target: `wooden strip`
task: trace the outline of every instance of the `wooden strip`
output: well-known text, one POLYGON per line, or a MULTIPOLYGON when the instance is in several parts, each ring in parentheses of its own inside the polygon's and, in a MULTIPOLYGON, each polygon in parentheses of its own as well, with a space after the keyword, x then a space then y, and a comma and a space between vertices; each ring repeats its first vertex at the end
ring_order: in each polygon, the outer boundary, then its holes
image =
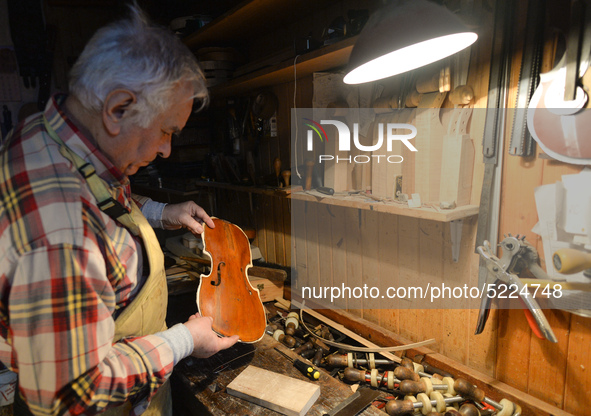
MULTIPOLYGON (((462 363, 467 365, 468 347, 468 335, 473 328, 469 328, 470 320, 470 313, 467 299, 462 298, 453 300, 448 299, 444 302, 443 309, 439 310, 441 314, 442 340, 439 352, 462 363)), ((462 224, 462 230, 460 251, 458 263, 452 260, 451 224, 443 224, 443 267, 442 274, 446 287, 461 287, 466 284, 470 273, 470 263, 469 258, 473 251, 473 246, 469 235, 473 230, 466 224, 462 224)))
POLYGON ((308 285, 312 287, 319 287, 320 285, 319 253, 318 234, 318 218, 317 214, 318 208, 318 204, 307 204, 305 217, 306 239, 306 252, 308 281, 308 285))
POLYGON ((317 211, 318 219, 317 225, 318 235, 318 262, 319 278, 318 285, 320 288, 333 286, 332 254, 331 235, 331 215, 329 211, 329 207, 316 204, 318 209, 317 211))
POLYGON ((275 254, 275 264, 282 265, 286 263, 286 259, 285 250, 286 252, 285 235, 283 225, 282 198, 274 196, 275 197, 271 197, 273 217, 274 238, 275 254))
POLYGON ((564 408, 564 395, 567 363, 571 314, 567 312, 556 310, 545 310, 543 311, 551 327, 558 340, 557 344, 549 342, 546 339, 542 340, 536 337, 531 337, 530 358, 528 393, 534 396, 558 407, 564 408), (551 360, 547 359, 551 356, 551 360))
MULTIPOLYGON (((380 231, 378 235, 379 259, 379 275, 382 288, 389 287, 398 287, 400 282, 398 265, 399 261, 398 242, 398 223, 399 217, 381 213, 378 213, 378 222, 380 225, 380 231)), ((400 300, 395 298, 393 299, 382 299, 383 306, 380 310, 380 322, 383 327, 394 332, 399 332, 399 308, 400 300)))
MULTIPOLYGON (((345 209, 346 239, 346 243, 347 255, 346 260, 347 280, 343 283, 350 288, 363 286, 362 276, 361 233, 361 211, 356 209, 345 209)), ((363 306, 362 299, 357 299, 353 297, 347 300, 347 307, 350 312, 361 316, 363 306)), ((337 286, 341 286, 341 282, 335 282, 337 286)))
MULTIPOLYGON (((419 280, 413 282, 413 286, 419 285, 427 290, 427 287, 440 287, 443 283, 443 233, 442 229, 443 223, 433 221, 419 220, 419 280)), ((423 308, 416 310, 417 318, 420 323, 417 329, 419 340, 428 337, 436 338, 440 343, 444 339, 442 323, 444 311, 440 309, 445 302, 438 300, 431 302, 427 299, 416 302, 423 308)))
MULTIPOLYGON (((398 246, 399 250, 399 282, 415 282, 419 276, 419 220, 412 218, 404 218, 404 220, 399 222, 398 246)), ((399 316, 400 326, 400 334, 404 337, 414 341, 419 339, 417 327, 423 324, 417 320, 415 311, 411 309, 414 304, 407 299, 401 299, 399 316)))
POLYGON ((292 241, 291 243, 292 236, 291 223, 292 225, 291 206, 291 200, 283 198, 281 199, 282 205, 283 226, 284 234, 285 258, 285 262, 282 266, 290 267, 292 263, 292 241))
POLYGON ((303 201, 292 200, 291 201, 293 220, 292 232, 293 236, 292 241, 294 254, 293 265, 295 272, 292 278, 292 288, 299 290, 304 286, 308 284, 307 257, 306 229, 305 222, 305 211, 307 203, 303 201))
POLYGON ((367 292, 363 294, 362 300, 363 308, 363 318, 375 323, 379 323, 380 309, 383 305, 383 300, 380 298, 373 298, 374 294, 373 288, 379 289, 381 286, 379 272, 379 239, 375 237, 378 236, 380 231, 380 225, 378 219, 378 213, 370 211, 362 211, 361 242, 362 264, 362 276, 363 286, 368 288, 367 292))
POLYGON ((577 315, 572 315, 570 326, 570 340, 568 344, 567 362, 565 366, 566 372, 564 403, 564 409, 577 415, 585 415, 589 413, 590 400, 589 399, 589 386, 591 386, 591 344, 589 341, 591 338, 591 326, 588 318, 577 315))
MULTIPOLYGON (((348 279, 347 272, 347 240, 346 236, 347 232, 347 225, 345 216, 346 208, 340 207, 335 207, 331 206, 330 211, 333 215, 331 231, 332 261, 333 274, 332 279, 332 285, 336 287, 341 284, 346 284, 348 279)), ((334 301, 335 307, 341 309, 347 309, 347 299, 340 298, 334 301)))

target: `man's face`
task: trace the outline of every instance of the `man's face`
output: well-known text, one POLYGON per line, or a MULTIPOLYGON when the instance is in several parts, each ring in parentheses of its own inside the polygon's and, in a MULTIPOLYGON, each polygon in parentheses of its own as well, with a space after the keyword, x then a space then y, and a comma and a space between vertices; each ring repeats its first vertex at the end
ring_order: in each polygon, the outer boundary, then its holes
POLYGON ((192 109, 193 86, 189 83, 182 83, 173 90, 171 101, 172 105, 163 112, 157 115, 148 127, 143 128, 129 123, 122 130, 111 149, 105 149, 114 165, 126 175, 134 175, 141 167, 146 166, 158 156, 166 158, 170 155, 172 134, 180 132, 185 125, 192 109))

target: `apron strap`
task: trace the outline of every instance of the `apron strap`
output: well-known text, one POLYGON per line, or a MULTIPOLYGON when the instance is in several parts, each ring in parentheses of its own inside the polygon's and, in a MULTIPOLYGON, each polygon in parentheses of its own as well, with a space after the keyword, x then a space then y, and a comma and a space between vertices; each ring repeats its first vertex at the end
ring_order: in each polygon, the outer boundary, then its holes
POLYGON ((130 232, 136 236, 140 235, 139 228, 126 208, 118 201, 113 198, 110 193, 105 182, 97 175, 93 165, 85 161, 70 149, 65 144, 49 124, 45 116, 43 116, 43 122, 49 135, 60 147, 60 153, 67 159, 72 162, 77 170, 87 182, 92 193, 98 201, 97 206, 106 214, 126 227, 130 232))

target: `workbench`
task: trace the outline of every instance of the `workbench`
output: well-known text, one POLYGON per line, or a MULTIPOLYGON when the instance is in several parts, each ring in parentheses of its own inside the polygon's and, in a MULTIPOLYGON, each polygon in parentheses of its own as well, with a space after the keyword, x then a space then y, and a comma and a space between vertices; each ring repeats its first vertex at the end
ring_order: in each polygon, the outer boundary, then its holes
MULTIPOLYGON (((187 403, 184 410, 192 406, 195 414, 220 416, 225 415, 279 415, 277 412, 230 395, 226 391, 226 386, 249 365, 258 367, 312 383, 317 383, 320 387, 320 396, 306 415, 321 416, 335 407, 353 393, 351 386, 332 377, 324 369, 320 369, 321 375, 319 381, 310 381, 297 370, 290 361, 274 349, 277 348, 294 359, 300 357, 268 335, 265 335, 262 340, 254 344, 238 344, 207 359, 198 359, 191 357, 182 360, 175 368, 175 383, 172 388, 185 388, 190 390, 197 400, 192 403, 187 403)), ((383 416, 387 414, 375 407, 370 406, 360 414, 367 416, 383 416)), ((388 393, 383 392, 384 398, 388 393)))

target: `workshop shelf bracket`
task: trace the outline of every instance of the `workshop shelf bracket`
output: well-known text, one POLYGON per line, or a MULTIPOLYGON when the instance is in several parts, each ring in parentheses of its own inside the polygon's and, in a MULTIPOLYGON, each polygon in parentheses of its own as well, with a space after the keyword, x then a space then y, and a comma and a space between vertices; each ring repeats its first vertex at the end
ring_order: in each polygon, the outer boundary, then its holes
POLYGON ((457 263, 459 261, 459 257, 461 241, 462 233, 463 219, 458 219, 450 221, 450 231, 452 247, 452 258, 453 262, 457 263))

